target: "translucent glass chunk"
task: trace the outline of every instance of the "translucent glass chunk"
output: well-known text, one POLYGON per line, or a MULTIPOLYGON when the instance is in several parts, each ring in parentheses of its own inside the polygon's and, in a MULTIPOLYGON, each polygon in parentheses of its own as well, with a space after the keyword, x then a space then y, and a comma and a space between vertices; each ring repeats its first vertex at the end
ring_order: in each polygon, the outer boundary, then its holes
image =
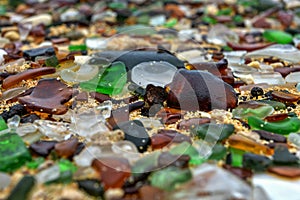
POLYGON ((291 83, 298 83, 300 80, 300 72, 295 72, 288 74, 285 78, 286 82, 291 83))
POLYGON ((150 62, 144 62, 137 65, 132 69, 131 76, 132 81, 138 85, 142 87, 146 87, 148 84, 152 84, 156 86, 160 86, 163 87, 167 84, 171 82, 175 73, 177 69, 176 67, 167 62, 160 62, 152 61, 150 62))
POLYGON ((254 58, 259 57, 257 58, 268 57, 276 57, 289 62, 296 63, 300 62, 300 51, 292 45, 286 44, 287 45, 279 44, 277 44, 258 50, 250 52, 246 55, 247 57, 254 58))
POLYGON ((277 72, 273 72, 275 73, 256 73, 252 74, 253 78, 255 84, 263 83, 267 83, 271 85, 276 85, 276 84, 280 85, 285 84, 285 81, 281 74, 277 72))

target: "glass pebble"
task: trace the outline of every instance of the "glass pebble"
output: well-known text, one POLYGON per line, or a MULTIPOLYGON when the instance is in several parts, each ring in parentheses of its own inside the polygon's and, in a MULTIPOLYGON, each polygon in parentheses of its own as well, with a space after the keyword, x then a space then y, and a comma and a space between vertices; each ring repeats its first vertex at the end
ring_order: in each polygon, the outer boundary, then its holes
POLYGON ((16 131, 16 130, 18 127, 20 123, 20 116, 18 115, 17 115, 13 116, 14 117, 8 119, 7 121, 7 125, 11 131, 16 131))
POLYGON ((148 62, 144 62, 137 65, 132 69, 131 76, 132 81, 138 85, 145 88, 148 84, 152 84, 156 86, 160 86, 163 87, 167 84, 171 82, 175 73, 177 70, 177 68, 169 63, 164 61, 160 62, 155 61, 152 61, 148 62))
POLYGON ((49 182, 57 179, 58 177, 59 179, 60 173, 60 169, 58 165, 54 165, 50 167, 39 172, 35 175, 35 177, 37 181, 37 182, 42 184, 43 183, 49 182))
POLYGON ((298 83, 300 79, 300 72, 295 72, 288 74, 285 78, 286 82, 289 83, 298 83))
POLYGON ((5 188, 9 185, 11 181, 11 177, 6 173, 4 173, 0 172, 0 190, 1 190, 5 188))
POLYGON ((277 85, 275 84, 281 85, 285 84, 285 81, 281 74, 277 72, 273 72, 275 73, 254 73, 252 74, 254 82, 254 84, 265 83, 267 83, 271 85, 277 85))

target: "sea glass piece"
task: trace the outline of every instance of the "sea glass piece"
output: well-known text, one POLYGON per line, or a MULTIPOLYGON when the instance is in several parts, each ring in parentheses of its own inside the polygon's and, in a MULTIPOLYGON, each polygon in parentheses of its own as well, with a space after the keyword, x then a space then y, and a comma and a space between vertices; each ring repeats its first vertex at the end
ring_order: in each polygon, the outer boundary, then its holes
POLYGON ((226 46, 226 45, 228 41, 236 43, 240 42, 239 41, 239 36, 235 33, 229 29, 225 26, 221 24, 217 24, 211 28, 207 35, 207 41, 210 43, 216 44, 217 45, 226 46))
POLYGON ((22 41, 26 40, 26 39, 32 28, 33 27, 31 23, 19 23, 18 26, 18 28, 20 36, 20 40, 22 41))
POLYGON ((52 56, 51 56, 45 59, 45 65, 51 67, 57 67, 59 64, 59 62, 56 56, 54 55, 52 56))
POLYGON ((159 62, 153 61, 149 61, 151 62, 144 62, 137 65, 132 69, 131 76, 131 80, 138 85, 145 88, 148 84, 152 84, 156 86, 160 86, 163 87, 167 84, 171 82, 175 73, 177 69, 176 67, 169 63, 164 61, 159 62))
POLYGON ((213 143, 221 141, 229 137, 234 131, 234 126, 231 124, 215 124, 210 123, 206 124, 198 125, 191 129, 191 134, 209 142, 213 143))
POLYGON ((271 106, 277 111, 278 110, 286 109, 286 105, 283 103, 277 101, 269 100, 258 100, 258 102, 259 102, 270 105, 271 106))
POLYGON ((31 161, 26 163, 26 166, 30 169, 36 169, 46 160, 42 157, 38 157, 36 158, 31 161))
POLYGON ((243 103, 242 106, 240 105, 233 110, 232 113, 234 118, 242 119, 246 119, 249 116, 256 116, 260 118, 264 118, 270 115, 274 112, 275 109, 272 106, 268 105, 259 105, 255 108, 251 108, 250 105, 248 108, 244 106, 243 107, 243 103))
POLYGON ((63 105, 63 103, 64 103, 71 99, 73 94, 73 89, 68 87, 64 84, 58 80, 54 79, 43 79, 39 81, 37 85, 33 90, 31 94, 26 96, 22 97, 19 98, 19 102, 22 104, 26 104, 27 108, 29 109, 36 110, 40 112, 45 112, 53 114, 63 114, 67 112, 68 108, 67 106, 63 105))
POLYGON ((281 44, 276 44, 263 49, 262 49, 247 53, 246 56, 247 57, 253 58, 272 57, 276 57, 283 60, 294 63, 299 63, 300 61, 300 51, 292 45, 286 44, 285 45, 281 44))
POLYGON ((80 87, 83 89, 89 90, 90 91, 94 91, 105 94, 114 95, 121 93, 127 81, 127 79, 126 66, 121 62, 113 62, 111 66, 107 67, 103 73, 104 74, 100 74, 89 81, 80 83, 80 87))
POLYGON ((241 135, 238 135, 234 134, 236 135, 231 135, 228 139, 228 143, 230 147, 241 150, 257 154, 259 154, 263 153, 267 155, 271 155, 272 154, 272 150, 268 147, 251 139, 241 135))
POLYGON ((87 179, 85 180, 78 180, 77 182, 80 189, 82 189, 90 195, 92 196, 99 197, 103 197, 104 193, 104 189, 100 181, 95 179, 87 179))
POLYGON ((253 73, 252 75, 254 83, 254 84, 267 83, 271 85, 280 85, 285 84, 285 80, 280 73, 276 72, 262 73, 256 72, 258 73, 253 73))
POLYGON ((265 30, 263 34, 263 37, 270 42, 275 42, 279 44, 288 44, 292 42, 293 40, 293 36, 288 33, 278 30, 265 30))
POLYGON ((292 133, 288 135, 288 141, 293 144, 299 148, 300 148, 300 134, 298 133, 292 133))
POLYGON ((171 83, 166 86, 168 91, 167 106, 174 108, 180 108, 183 110, 196 111, 194 110, 209 111, 215 109, 225 109, 232 108, 236 107, 237 101, 237 97, 235 92, 231 86, 223 81, 217 77, 208 72, 197 70, 192 70, 180 69, 176 71, 176 72, 171 83))
POLYGON ((294 94, 289 92, 277 91, 273 91, 272 93, 272 97, 281 101, 286 102, 295 102, 299 100, 300 99, 300 95, 294 94))
POLYGON ((172 191, 172 193, 168 193, 168 199, 172 200, 193 199, 239 199, 252 200, 252 188, 247 183, 231 173, 226 170, 219 167, 215 165, 205 163, 205 164, 200 165, 192 171, 193 176, 192 180, 178 187, 176 191, 172 191))
POLYGON ((77 71, 75 71, 72 69, 65 69, 60 72, 60 75, 63 80, 67 82, 82 82, 91 80, 95 75, 96 74, 98 74, 99 70, 98 66, 97 66, 85 64, 83 65, 81 65, 77 71))
POLYGON ((55 73, 55 68, 51 67, 40 67, 42 68, 29 69, 27 70, 14 75, 12 75, 8 77, 3 80, 2 88, 4 89, 8 89, 24 80, 33 79, 37 77, 49 74, 55 73))
POLYGON ((131 141, 123 140, 125 141, 120 141, 113 143, 111 148, 114 153, 123 157, 126 157, 130 163, 132 163, 136 161, 140 158, 140 155, 137 148, 134 143, 130 142, 131 141))
POLYGON ((188 169, 182 169, 175 167, 171 166, 164 169, 157 171, 153 172, 150 177, 151 183, 151 185, 167 191, 171 191, 171 190, 175 189, 176 185, 184 183, 190 180, 192 177, 191 171, 188 169))
POLYGON ((7 125, 9 129, 13 132, 15 132, 18 127, 20 123, 20 116, 18 115, 14 115, 13 117, 8 119, 7 121, 7 125))
POLYGON ((130 164, 126 158, 106 157, 102 157, 104 158, 96 159, 92 162, 92 167, 98 172, 101 177, 101 181, 103 182, 104 186, 106 189, 111 188, 121 188, 124 184, 128 177, 130 176, 131 172, 130 164))
POLYGON ((243 163, 242 163, 244 168, 251 169, 251 170, 259 172, 264 171, 272 164, 272 162, 268 157, 260 155, 249 153, 245 153, 243 156, 243 163))
POLYGON ((244 151, 242 150, 237 149, 233 148, 230 149, 231 155, 231 165, 234 167, 242 167, 243 165, 243 159, 244 151))
POLYGON ((60 173, 60 169, 58 164, 56 164, 43 170, 39 172, 35 175, 35 177, 38 183, 45 183, 56 180, 58 177, 59 179, 60 173))
POLYGON ((30 175, 26 175, 21 178, 21 179, 11 191, 10 195, 8 196, 7 200, 12 200, 27 199, 28 196, 32 188, 34 187, 35 183, 36 182, 34 177, 30 175))
POLYGON ((300 194, 299 189, 300 181, 296 179, 296 180, 291 181, 291 179, 284 179, 276 177, 275 176, 264 173, 259 173, 261 174, 255 174, 253 178, 252 177, 254 187, 261 187, 264 192, 269 199, 270 200, 281 200, 283 196, 284 198, 285 196, 291 199, 296 200, 298 199, 300 194))
POLYGON ((16 88, 12 88, 7 90, 3 92, 0 98, 1 101, 9 100, 12 99, 22 93, 26 91, 27 88, 25 87, 14 87, 16 88))
POLYGON ((0 190, 4 189, 5 188, 10 184, 11 180, 11 178, 9 174, 0 172, 0 190))
POLYGON ((283 120, 275 122, 267 122, 257 117, 253 116, 249 116, 248 119, 248 123, 251 127, 253 129, 264 130, 284 135, 288 135, 290 133, 299 131, 300 127, 300 119, 299 121, 298 117, 293 117, 287 118, 283 120))
POLYGON ((300 79, 300 72, 293 72, 289 74, 285 77, 286 82, 289 83, 298 83, 300 79))
POLYGON ((81 44, 79 45, 69 45, 69 51, 83 51, 87 50, 87 46, 85 44, 81 44))
POLYGON ((41 47, 27 50, 23 51, 23 54, 24 58, 34 61, 37 56, 51 56, 55 55, 55 51, 53 47, 49 47, 49 46, 47 47, 41 47))
POLYGON ((1 115, 0 117, 0 131, 7 129, 8 127, 5 121, 1 115))
POLYGON ((164 61, 169 63, 177 67, 178 68, 184 68, 184 61, 180 60, 174 55, 164 51, 152 51, 148 50, 146 51, 136 50, 134 51, 105 51, 97 53, 94 54, 95 57, 104 58, 102 59, 107 59, 111 62, 114 62, 119 61, 124 63, 126 67, 127 71, 131 71, 134 67, 140 63, 144 62, 155 61, 164 61))
POLYGON ((1 163, 0 167, 0 171, 10 172, 20 167, 27 161, 31 159, 31 156, 21 137, 19 136, 15 133, 7 133, 5 134, 0 136, 0 163, 1 163))

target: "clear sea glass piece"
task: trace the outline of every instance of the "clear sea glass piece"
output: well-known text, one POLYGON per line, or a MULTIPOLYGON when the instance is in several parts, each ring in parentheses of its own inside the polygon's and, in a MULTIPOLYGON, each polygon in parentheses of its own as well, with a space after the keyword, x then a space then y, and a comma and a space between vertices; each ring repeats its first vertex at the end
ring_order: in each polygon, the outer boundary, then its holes
POLYGON ((239 41, 239 36, 234 32, 229 29, 225 26, 221 24, 217 24, 211 28, 207 35, 207 40, 209 43, 213 43, 213 44, 225 46, 226 45, 228 41, 236 43, 240 42, 239 41))
POLYGON ((96 75, 98 74, 99 70, 100 69, 96 66, 85 64, 83 65, 81 65, 78 71, 74 71, 71 69, 65 69, 60 72, 60 75, 63 80, 69 82, 82 82, 90 80, 96 75))
POLYGON ((276 177, 266 174, 255 174, 253 178, 252 177, 254 187, 261 187, 269 198, 269 199, 276 200, 281 200, 283 196, 284 197, 288 197, 288 199, 295 200, 299 199, 300 193, 299 189, 300 185, 300 180, 293 180, 293 181, 286 179, 280 179, 276 177))
POLYGON ((201 194, 204 194, 203 199, 214 199, 218 200, 225 199, 239 199, 252 200, 252 189, 248 184, 231 173, 215 165, 207 164, 203 164, 193 170, 193 179, 189 182, 179 187, 178 187, 176 191, 169 195, 167 199, 173 200, 190 199, 202 199, 202 197, 201 194))
POLYGON ((246 55, 247 57, 254 58, 272 57, 276 57, 289 62, 296 63, 300 62, 300 51, 292 45, 286 44, 287 45, 279 44, 274 44, 276 45, 272 45, 263 49, 258 50, 250 52, 246 55))
POLYGON ((5 188, 9 185, 11 181, 11 177, 6 173, 0 172, 0 190, 4 189, 5 188))
POLYGON ((252 74, 254 82, 254 84, 265 83, 267 83, 271 85, 276 85, 276 84, 280 85, 285 84, 285 81, 281 74, 277 72, 273 72, 275 73, 254 73, 252 74))
POLYGON ((43 183, 49 182, 57 179, 60 175, 60 169, 58 165, 54 165, 50 167, 43 170, 39 172, 35 175, 37 182, 42 184, 43 183))
POLYGON ((160 62, 152 61, 150 62, 144 62, 137 65, 132 69, 131 76, 132 81, 138 85, 142 87, 146 87, 148 84, 152 84, 156 86, 160 86, 163 87, 167 84, 171 82, 175 73, 178 69, 176 67, 167 62, 160 62))
POLYGON ((20 136, 22 137, 28 134, 35 133, 37 130, 37 126, 31 123, 25 123, 27 124, 22 124, 16 129, 16 133, 20 136))
POLYGON ((300 80, 300 72, 293 72, 289 74, 285 77, 286 82, 289 83, 298 83, 300 80))
POLYGON ((8 119, 7 121, 7 125, 11 131, 15 132, 18 127, 20 123, 20 119, 21 120, 19 115, 14 115, 13 117, 8 119))
POLYGON ((2 101, 11 99, 24 92, 27 88, 25 87, 15 87, 17 88, 12 88, 7 90, 3 92, 1 98, 0 96, 0 100, 2 100, 2 101))
POLYGON ((18 28, 20 36, 21 41, 27 40, 26 39, 32 28, 33 27, 31 23, 19 23, 18 26, 18 28))
POLYGON ((87 167, 91 166, 93 160, 99 156, 100 154, 101 156, 102 151, 100 146, 90 146, 86 148, 80 153, 80 154, 74 157, 74 162, 79 166, 83 167, 87 167))

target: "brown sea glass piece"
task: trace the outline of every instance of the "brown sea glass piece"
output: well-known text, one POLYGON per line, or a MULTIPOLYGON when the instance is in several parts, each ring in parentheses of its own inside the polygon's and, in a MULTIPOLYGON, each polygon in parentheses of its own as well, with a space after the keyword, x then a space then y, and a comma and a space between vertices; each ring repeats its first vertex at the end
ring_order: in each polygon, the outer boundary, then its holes
POLYGON ((78 139, 73 137, 68 140, 60 142, 55 145, 55 152, 56 152, 58 156, 66 158, 73 156, 77 149, 77 147, 79 143, 78 139))
POLYGON ((300 67, 299 66, 297 67, 279 67, 274 69, 275 72, 279 72, 283 77, 285 77, 289 74, 293 72, 297 72, 300 71, 300 67))
POLYGON ((190 143, 191 143, 191 141, 190 137, 173 130, 162 129, 160 130, 159 130, 157 134, 154 134, 151 138, 151 147, 154 149, 160 149, 164 147, 173 143, 180 143, 186 141, 190 143))
POLYGON ((226 110, 229 108, 235 108, 237 104, 237 96, 232 86, 231 86, 212 74, 208 72, 196 70, 191 70, 179 69, 175 74, 173 79, 171 83, 166 86, 166 89, 168 93, 167 104, 170 107, 183 110, 194 111, 198 110, 205 111, 210 111, 213 109, 222 109, 226 110))
POLYGON ((141 200, 152 200, 157 199, 155 200, 164 199, 164 192, 160 189, 149 185, 145 185, 143 186, 139 189, 139 193, 141 200))
POLYGON ((272 122, 280 121, 285 119, 288 118, 288 114, 286 113, 279 113, 281 114, 276 114, 268 116, 264 119, 265 121, 272 122))
POLYGON ((295 102, 299 100, 300 98, 300 96, 295 94, 283 92, 281 91, 273 91, 272 93, 272 97, 281 101, 288 102, 295 102))
POLYGON ((68 108, 67 106, 63 105, 65 103, 71 99, 73 94, 73 89, 68 87, 64 84, 58 80, 54 79, 44 79, 39 81, 37 85, 33 90, 31 94, 23 97, 21 97, 18 99, 21 104, 26 105, 27 108, 35 111, 44 112, 51 114, 56 114, 58 115, 63 114, 67 112, 68 108))
POLYGON ((230 165, 225 165, 227 164, 223 165, 223 168, 227 170, 241 178, 245 180, 252 177, 253 174, 251 170, 249 169, 247 169, 239 167, 234 167, 230 165))
POLYGON ((284 166, 273 166, 275 167, 271 167, 267 170, 270 172, 278 175, 283 176, 290 178, 295 178, 300 177, 300 168, 296 167, 284 166))
POLYGON ((231 135, 228 140, 228 143, 230 147, 253 153, 258 154, 272 155, 273 154, 273 150, 267 146, 266 146, 251 139, 241 135, 233 134, 235 135, 231 135))
POLYGON ((262 43, 246 44, 240 44, 229 42, 227 42, 227 45, 234 50, 238 51, 239 50, 244 50, 249 52, 252 51, 258 50, 264 48, 265 48, 272 45, 273 44, 275 43, 262 43))
POLYGON ((193 127, 197 125, 208 123, 210 122, 210 118, 206 118, 207 117, 203 118, 193 118, 185 120, 183 120, 177 124, 177 128, 181 130, 188 130, 193 127))
POLYGON ((127 179, 130 175, 131 174, 131 170, 130 165, 127 159, 123 158, 122 158, 104 157, 106 158, 97 159, 93 160, 92 165, 93 168, 99 173, 99 177, 103 183, 106 189, 111 188, 121 188, 124 184, 127 179))
POLYGON ((3 80, 2 88, 5 89, 11 88, 13 86, 17 84, 23 80, 33 79, 34 78, 44 75, 55 73, 56 69, 52 67, 43 67, 41 68, 29 69, 23 72, 17 73, 19 74, 12 75, 8 77, 3 80))

